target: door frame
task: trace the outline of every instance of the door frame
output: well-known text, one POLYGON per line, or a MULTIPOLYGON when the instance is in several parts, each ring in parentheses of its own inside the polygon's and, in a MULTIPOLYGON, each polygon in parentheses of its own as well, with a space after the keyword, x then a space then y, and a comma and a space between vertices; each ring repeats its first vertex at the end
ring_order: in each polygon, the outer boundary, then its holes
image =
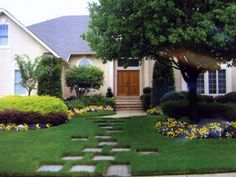
POLYGON ((139 98, 140 94, 141 96, 142 90, 142 76, 141 71, 142 73, 142 68, 140 64, 138 67, 126 67, 128 68, 120 67, 119 68, 118 63, 116 60, 115 62, 115 67, 114 71, 115 69, 114 80, 115 80, 114 85, 114 94, 116 98, 139 98), (121 70, 127 71, 131 70, 135 71, 139 71, 139 96, 119 96, 117 95, 118 91, 118 82, 117 84, 118 76, 118 72, 116 71, 123 71, 121 70))

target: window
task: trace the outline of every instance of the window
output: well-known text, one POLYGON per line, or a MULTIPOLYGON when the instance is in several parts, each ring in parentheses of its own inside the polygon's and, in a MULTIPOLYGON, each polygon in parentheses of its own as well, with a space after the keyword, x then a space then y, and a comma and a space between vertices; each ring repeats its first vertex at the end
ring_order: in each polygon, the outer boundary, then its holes
POLYGON ((21 74, 19 70, 15 70, 15 75, 14 90, 15 90, 14 93, 20 95, 25 95, 26 93, 26 89, 22 87, 20 81, 21 83, 21 74))
POLYGON ((218 73, 218 90, 219 94, 223 94, 226 93, 226 70, 219 70, 218 73))
POLYGON ((78 66, 92 66, 93 64, 93 62, 91 60, 87 59, 81 59, 78 64, 78 66))
POLYGON ((209 76, 208 74, 209 79, 208 83, 209 81, 209 94, 216 94, 217 93, 216 84, 217 84, 216 79, 216 71, 209 71, 209 76))
POLYGON ((204 73, 201 73, 198 78, 197 81, 197 93, 204 94, 205 87, 204 86, 204 73))
POLYGON ((0 46, 8 45, 8 25, 6 24, 0 24, 0 46))
POLYGON ((128 59, 128 63, 124 62, 126 61, 118 60, 118 67, 122 67, 127 64, 128 67, 139 67, 139 60, 137 59, 128 59))

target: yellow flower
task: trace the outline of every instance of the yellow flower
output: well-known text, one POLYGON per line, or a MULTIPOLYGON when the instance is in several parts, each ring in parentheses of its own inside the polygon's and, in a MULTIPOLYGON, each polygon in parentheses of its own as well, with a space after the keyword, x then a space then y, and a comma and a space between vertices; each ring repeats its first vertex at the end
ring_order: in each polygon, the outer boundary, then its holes
POLYGON ((49 128, 52 126, 52 125, 48 123, 47 125, 46 123, 46 127, 49 128))
POLYGON ((232 127, 235 128, 236 128, 236 122, 231 122, 232 127))

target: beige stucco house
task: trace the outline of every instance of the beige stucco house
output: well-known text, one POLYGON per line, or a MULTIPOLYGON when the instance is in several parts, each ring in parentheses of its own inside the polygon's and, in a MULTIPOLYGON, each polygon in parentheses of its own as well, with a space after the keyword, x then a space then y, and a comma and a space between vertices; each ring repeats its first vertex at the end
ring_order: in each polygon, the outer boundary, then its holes
MULTIPOLYGON (((103 86, 98 92, 99 93, 105 94, 108 87, 111 87, 114 93, 116 98, 138 98, 142 93, 142 88, 152 85, 152 73, 154 61, 148 60, 143 61, 141 65, 135 61, 131 61, 129 67, 124 69, 121 64, 115 61, 103 64, 101 60, 95 58, 95 54, 89 47, 88 43, 81 38, 81 34, 85 33, 88 28, 89 16, 66 16, 57 18, 26 27, 8 12, 4 9, 0 9, 0 57, 1 61, 0 68, 0 97, 8 95, 19 94, 23 95, 27 93, 20 85, 20 73, 15 61, 15 54, 21 55, 26 54, 32 58, 35 58, 44 54, 45 53, 49 53, 59 58, 60 58, 70 66, 89 65, 97 66, 103 70, 105 78, 103 86)), ((207 72, 199 77, 198 84, 198 91, 203 94, 214 95, 224 94, 232 91, 236 91, 236 69, 223 66, 220 71, 212 72, 207 72)), ((180 74, 180 72, 175 70, 175 80, 176 90, 187 90, 187 86, 180 74)), ((66 86, 64 80, 66 70, 64 68, 63 73, 63 93, 64 99, 72 95, 72 94, 66 86)), ((33 94, 37 93, 35 90, 33 94)))

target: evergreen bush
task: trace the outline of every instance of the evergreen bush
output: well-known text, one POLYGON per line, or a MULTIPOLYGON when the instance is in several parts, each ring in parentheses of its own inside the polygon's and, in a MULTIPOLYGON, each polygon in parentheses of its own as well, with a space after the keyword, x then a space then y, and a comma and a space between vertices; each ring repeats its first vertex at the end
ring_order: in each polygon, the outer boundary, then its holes
POLYGON ((161 63, 158 61, 155 62, 153 70, 152 87, 151 99, 151 103, 152 107, 154 107, 160 105, 160 100, 161 98, 164 94, 175 90, 175 82, 174 78, 173 69, 171 66, 171 62, 167 60, 168 61, 164 61, 161 63))
POLYGON ((39 64, 37 68, 38 82, 38 95, 45 95, 54 96, 60 98, 62 98, 62 86, 61 82, 62 64, 60 60, 54 56, 44 55, 40 58, 40 60, 39 64))

